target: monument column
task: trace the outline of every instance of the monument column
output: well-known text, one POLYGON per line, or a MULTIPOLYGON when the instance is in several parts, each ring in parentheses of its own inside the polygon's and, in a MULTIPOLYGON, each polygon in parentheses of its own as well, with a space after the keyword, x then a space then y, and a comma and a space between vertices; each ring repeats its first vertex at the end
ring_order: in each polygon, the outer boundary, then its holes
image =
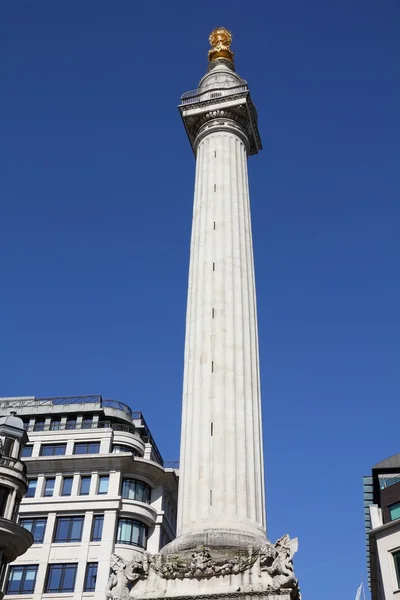
POLYGON ((265 537, 265 509, 256 302, 247 165, 247 156, 261 149, 256 113, 247 84, 235 71, 230 33, 220 27, 210 35, 209 72, 203 77, 197 90, 183 95, 180 110, 196 159, 196 169, 186 329, 178 520, 178 539, 171 545, 175 548, 204 544, 208 546, 223 543, 229 546, 258 545, 265 537))
POLYGON ((208 534, 215 530, 244 534, 265 538, 265 511, 256 302, 247 167, 247 155, 258 151, 261 142, 253 137, 256 126, 255 112, 246 83, 234 72, 232 51, 226 49, 227 58, 211 52, 209 73, 203 78, 195 96, 184 97, 181 109, 184 122, 190 126, 193 118, 198 122, 198 130, 192 133, 196 162, 196 171, 186 328, 180 479, 178 519, 178 536, 208 534), (213 107, 214 97, 218 103, 213 107))
POLYGON ((273 545, 266 537, 261 410, 256 302, 247 168, 247 158, 261 149, 256 113, 247 84, 235 71, 231 48, 231 35, 225 28, 218 28, 210 35, 209 68, 196 90, 183 95, 179 108, 196 160, 196 167, 186 328, 177 538, 168 544, 156 555, 144 554, 121 567, 121 558, 115 557, 109 588, 116 588, 108 598, 120 600, 130 597, 140 600, 233 600, 301 600, 292 562, 298 543, 285 534, 273 545))

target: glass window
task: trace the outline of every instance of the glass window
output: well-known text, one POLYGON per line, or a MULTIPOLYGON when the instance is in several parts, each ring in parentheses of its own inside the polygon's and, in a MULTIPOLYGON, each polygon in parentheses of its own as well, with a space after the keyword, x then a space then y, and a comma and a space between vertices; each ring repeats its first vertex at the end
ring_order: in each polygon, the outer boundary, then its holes
POLYGON ((56 522, 54 534, 54 543, 62 543, 79 542, 81 541, 84 518, 83 516, 67 516, 65 517, 57 517, 56 522))
POLYGON ((66 449, 66 444, 42 444, 40 450, 40 456, 44 456, 65 455, 66 449))
POLYGON ((66 429, 72 430, 76 429, 76 426, 77 420, 76 416, 70 416, 72 417, 68 417, 66 423, 66 429))
POLYGON ((96 563, 88 563, 87 565, 85 579, 84 588, 84 592, 95 592, 98 564, 96 563))
POLYGON ((43 543, 47 519, 40 517, 34 517, 32 518, 21 518, 20 521, 21 526, 31 532, 34 539, 34 543, 43 543))
POLYGON ((34 497, 35 495, 36 490, 37 486, 37 478, 33 478, 28 480, 28 486, 27 490, 26 497, 34 497))
POLYGON ((14 445, 15 440, 11 438, 7 437, 5 437, 3 447, 3 455, 6 456, 11 457, 14 445))
POLYGON ((56 417, 51 419, 50 430, 60 430, 61 428, 61 417, 56 417))
POLYGON ((63 496, 67 496, 71 495, 72 491, 73 480, 73 476, 68 476, 63 478, 62 489, 61 495, 63 496))
POLYGON ((83 417, 82 424, 82 429, 88 429, 92 428, 92 424, 93 418, 91 415, 86 415, 83 417))
POLYGON ((101 541, 102 537, 103 526, 104 520, 104 515, 94 515, 93 518, 92 526, 91 541, 101 541))
POLYGON ((34 424, 33 431, 43 431, 45 427, 45 419, 43 418, 40 418, 36 419, 34 424))
POLYGON ((81 478, 80 491, 80 495, 89 495, 90 489, 91 480, 91 476, 82 476, 81 478))
POLYGON ((0 517, 4 515, 4 513, 9 494, 10 488, 3 486, 0 485, 0 517))
POLYGON ((398 502, 388 506, 390 521, 395 520, 400 518, 400 502, 398 502))
POLYGON ((132 479, 123 479, 122 488, 122 497, 147 503, 150 504, 151 488, 147 484, 138 480, 132 479))
POLYGON ((29 429, 29 427, 30 419, 23 419, 23 426, 25 431, 28 431, 29 429))
POLYGON ((45 588, 45 593, 65 593, 74 591, 77 568, 77 564, 49 564, 45 588))
POLYGON ((46 478, 45 481, 44 496, 47 497, 53 496, 55 484, 55 478, 46 478))
POLYGON ((395 565, 395 568, 397 580, 397 587, 400 588, 400 551, 398 551, 393 553, 393 557, 395 565))
POLYGON ((26 566, 11 566, 9 570, 8 580, 6 590, 6 594, 14 595, 17 594, 31 594, 34 592, 37 570, 38 569, 37 565, 28 565, 26 566))
POLYGON ((100 442, 85 442, 81 443, 75 443, 74 448, 74 454, 95 454, 99 453, 100 447, 100 442))
POLYGON ((143 524, 138 521, 132 519, 124 518, 120 518, 118 522, 117 537, 116 542, 123 544, 128 544, 141 547, 146 548, 147 542, 147 527, 143 524))
POLYGON ((21 453, 21 458, 30 457, 32 456, 33 447, 32 445, 28 445, 24 447, 23 446, 21 453))
POLYGON ((127 452, 133 454, 133 455, 138 456, 139 454, 136 450, 131 447, 127 445, 119 444, 114 444, 112 447, 112 453, 116 453, 127 452))
POLYGON ((98 494, 108 494, 109 476, 107 475, 100 475, 99 478, 98 490, 98 494))

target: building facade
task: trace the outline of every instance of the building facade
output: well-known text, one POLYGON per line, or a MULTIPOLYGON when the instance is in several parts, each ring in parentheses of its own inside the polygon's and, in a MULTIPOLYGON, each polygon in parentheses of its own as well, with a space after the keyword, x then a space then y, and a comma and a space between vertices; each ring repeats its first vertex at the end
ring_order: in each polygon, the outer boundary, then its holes
POLYGON ((19 506, 27 489, 26 467, 20 458, 28 438, 22 420, 16 417, 15 413, 0 417, 0 600, 3 598, 2 588, 7 565, 25 552, 33 544, 33 538, 30 532, 17 523, 19 506))
POLYGON ((372 475, 364 477, 364 509, 366 540, 367 558, 369 582, 372 600, 394 600, 400 595, 400 453, 380 462, 372 468, 372 475))
POLYGON ((63 598, 73 600, 88 598, 105 600, 112 556, 115 552, 126 561, 132 561, 146 551, 156 553, 175 537, 177 494, 177 472, 172 468, 166 468, 142 414, 119 402, 104 400, 100 396, 41 399, 33 398, 5 398, 0 400, 0 415, 16 410, 30 439, 21 452, 27 469, 27 492, 19 507, 19 523, 33 535, 33 546, 9 566, 5 587, 5 598, 23 597, 38 600, 42 598, 63 598))

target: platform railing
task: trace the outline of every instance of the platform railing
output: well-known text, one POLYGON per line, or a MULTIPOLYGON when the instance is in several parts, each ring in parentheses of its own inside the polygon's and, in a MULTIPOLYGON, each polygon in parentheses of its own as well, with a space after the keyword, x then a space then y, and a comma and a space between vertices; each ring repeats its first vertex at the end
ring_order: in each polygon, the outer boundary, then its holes
POLYGON ((248 86, 244 84, 227 88, 214 88, 202 91, 198 89, 196 90, 192 90, 183 94, 181 98, 181 102, 185 105, 204 101, 212 99, 216 99, 232 95, 239 93, 248 91, 248 86))

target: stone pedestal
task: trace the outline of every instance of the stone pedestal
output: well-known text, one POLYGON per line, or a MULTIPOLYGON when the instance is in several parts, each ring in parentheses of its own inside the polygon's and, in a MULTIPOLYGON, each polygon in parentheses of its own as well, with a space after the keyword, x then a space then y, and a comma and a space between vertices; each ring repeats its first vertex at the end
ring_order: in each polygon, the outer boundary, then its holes
POLYGON ((258 598, 300 600, 298 584, 293 571, 293 556, 298 546, 297 539, 291 540, 287 534, 273 544, 266 540, 263 546, 243 548, 221 547, 212 550, 203 546, 191 551, 189 549, 175 554, 138 555, 136 559, 128 563, 113 554, 112 573, 109 580, 106 597, 113 600, 127 600, 132 597, 141 600, 155 600, 161 598, 174 600, 196 598, 213 598, 223 600, 229 598, 258 598))

